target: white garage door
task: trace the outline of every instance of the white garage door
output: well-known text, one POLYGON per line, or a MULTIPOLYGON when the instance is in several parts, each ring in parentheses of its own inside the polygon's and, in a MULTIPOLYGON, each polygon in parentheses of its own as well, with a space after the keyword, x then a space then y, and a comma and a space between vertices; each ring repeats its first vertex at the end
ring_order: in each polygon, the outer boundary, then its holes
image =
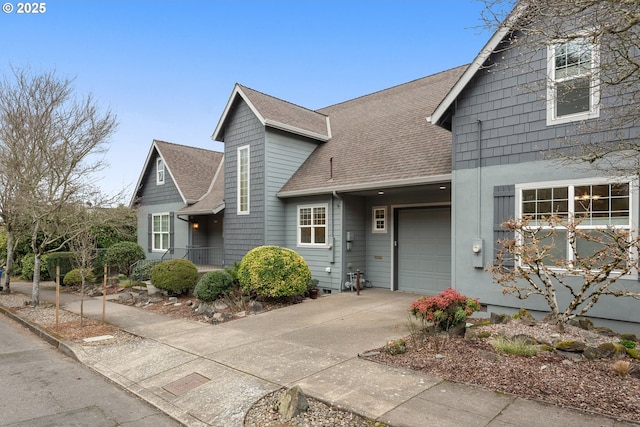
POLYGON ((402 209, 397 212, 397 274, 399 290, 431 294, 435 294, 449 287, 451 283, 451 218, 450 207, 445 208, 438 208, 402 209))

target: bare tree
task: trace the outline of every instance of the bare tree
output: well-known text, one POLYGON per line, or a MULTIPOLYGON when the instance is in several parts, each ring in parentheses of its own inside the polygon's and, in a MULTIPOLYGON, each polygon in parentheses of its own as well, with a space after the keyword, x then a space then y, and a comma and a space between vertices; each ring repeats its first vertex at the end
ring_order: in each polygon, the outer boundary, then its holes
POLYGON ((637 254, 640 246, 640 236, 632 231, 609 226, 595 229, 580 229, 581 219, 571 219, 557 215, 552 215, 534 222, 529 216, 518 220, 510 220, 502 224, 505 229, 513 233, 513 237, 499 241, 502 249, 498 251, 496 264, 490 269, 495 282, 502 286, 504 294, 511 294, 522 300, 534 295, 542 296, 550 309, 550 317, 560 328, 574 317, 584 315, 595 305, 602 296, 629 297, 640 299, 640 292, 628 289, 617 281, 637 268, 632 259, 632 254, 637 254), (565 257, 566 242, 570 245, 572 257, 565 257), (567 299, 566 305, 561 304, 561 299, 567 299))
MULTIPOLYGON (((540 54, 552 45, 574 41, 582 42, 571 44, 578 49, 568 55, 581 55, 579 46, 589 44, 597 47, 592 70, 581 70, 593 76, 587 83, 592 93, 598 93, 594 98, 599 114, 596 120, 585 120, 569 134, 558 140, 558 149, 546 154, 567 164, 588 164, 590 169, 609 175, 637 175, 640 171, 640 64, 640 1, 632 0, 484 0, 485 7, 482 17, 485 26, 492 29, 507 28, 506 36, 494 53, 495 62, 484 64, 494 72, 520 70, 524 72, 539 73, 540 54), (509 57, 508 61, 500 60, 509 57)), ((535 82, 521 83, 521 90, 539 93, 544 97, 547 88, 555 83, 544 77, 535 82)), ((574 78, 572 86, 567 82, 562 90, 579 92, 584 81, 574 78)), ((569 73, 577 72, 579 65, 569 73)))
POLYGON ((4 78, 0 84, 0 142, 7 166, 0 174, 5 175, 2 180, 4 187, 13 189, 4 202, 2 214, 5 220, 27 224, 35 260, 32 297, 33 305, 39 305, 40 262, 44 253, 61 249, 74 235, 72 224, 75 220, 68 207, 76 205, 86 199, 86 190, 92 186, 91 175, 106 166, 102 154, 106 151, 108 139, 117 127, 116 117, 110 111, 102 112, 91 95, 81 98, 75 98, 71 80, 58 78, 54 73, 32 74, 30 70, 13 68, 12 76, 4 78))

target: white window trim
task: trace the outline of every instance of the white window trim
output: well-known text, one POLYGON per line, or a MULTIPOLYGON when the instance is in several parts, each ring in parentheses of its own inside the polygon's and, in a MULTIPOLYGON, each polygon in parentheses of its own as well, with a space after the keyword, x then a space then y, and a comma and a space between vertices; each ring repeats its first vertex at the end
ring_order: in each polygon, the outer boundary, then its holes
POLYGON ((158 157, 156 160, 156 184, 159 185, 163 185, 166 181, 165 177, 166 173, 166 167, 164 162, 162 158, 158 157))
POLYGON ((372 233, 387 233, 387 223, 388 219, 387 212, 387 207, 385 206, 375 206, 373 207, 372 208, 372 233), (382 228, 377 228, 377 224, 376 211, 380 211, 378 210, 382 210, 384 215, 383 221, 384 223, 384 227, 382 228))
POLYGON ((238 215, 246 215, 250 214, 250 182, 251 178, 250 167, 250 145, 245 145, 237 148, 237 188, 236 186, 237 194, 237 208, 236 210, 238 215), (247 205, 246 210, 241 210, 241 187, 242 183, 241 164, 241 152, 246 151, 247 155, 247 183, 246 181, 247 189, 247 205))
MULTIPOLYGON (((598 177, 591 178, 550 181, 545 181, 516 184, 515 187, 516 218, 522 218, 522 194, 523 190, 554 187, 561 187, 565 186, 569 187, 569 191, 568 198, 570 202, 574 199, 574 186, 601 185, 619 183, 629 183, 629 222, 628 229, 631 230, 635 237, 638 232, 639 210, 636 205, 640 196, 638 179, 634 177, 598 177)), ((566 255, 567 259, 573 259, 573 251, 567 241, 566 255)), ((636 263, 640 255, 634 252, 629 254, 630 262, 636 263)), ((579 227, 586 229, 597 229, 605 228, 606 226, 591 226, 579 227)), ((637 268, 631 270, 629 274, 634 276, 639 273, 637 268)), ((569 209, 569 219, 573 216, 574 210, 571 206, 569 209)), ((521 237, 523 236, 518 236, 518 244, 522 244, 521 237)), ((626 226, 620 226, 620 228, 627 228, 626 226)), ((542 226, 542 228, 551 228, 549 227, 542 226)))
POLYGON ((171 237, 171 227, 170 212, 163 212, 161 213, 156 213, 152 214, 152 218, 151 225, 152 252, 165 252, 170 249, 171 243, 170 241, 171 237), (167 232, 157 232, 154 230, 155 218, 157 217, 161 217, 166 215, 168 224, 167 228, 167 232), (167 234, 167 248, 158 248, 155 246, 156 240, 155 238, 156 234, 167 234))
MULTIPOLYGON (((297 245, 299 247, 329 248, 329 230, 328 226, 329 222, 329 212, 327 203, 320 203, 316 204, 298 205, 296 211, 297 216, 296 223, 297 245), (300 209, 311 208, 312 210, 312 219, 313 217, 313 208, 325 208, 325 222, 324 226, 325 230, 325 243, 301 243, 300 209)), ((311 233, 312 240, 314 240, 314 232, 311 233)), ((314 228, 313 223, 311 228, 314 228)))
MULTIPOLYGON (((555 50, 557 45, 566 42, 566 40, 559 40, 547 46, 547 73, 546 106, 546 122, 547 126, 585 120, 599 117, 600 110, 599 106, 600 102, 600 85, 599 81, 600 59, 600 53, 599 44, 592 44, 591 54, 590 107, 589 111, 557 117, 556 114, 556 105, 555 98, 556 94, 555 63, 555 50)), ((572 79, 578 77, 573 75, 572 79)))

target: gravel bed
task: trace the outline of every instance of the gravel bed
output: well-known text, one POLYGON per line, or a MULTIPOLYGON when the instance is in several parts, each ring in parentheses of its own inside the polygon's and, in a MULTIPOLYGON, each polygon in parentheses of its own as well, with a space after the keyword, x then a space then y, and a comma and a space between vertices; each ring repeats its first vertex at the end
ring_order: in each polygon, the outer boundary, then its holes
POLYGON ((313 427, 370 427, 382 424, 372 422, 358 415, 332 407, 315 399, 307 397, 309 404, 309 409, 302 414, 288 421, 284 420, 279 414, 275 408, 277 403, 286 390, 280 389, 266 396, 260 400, 250 409, 245 418, 244 427, 292 427, 296 426, 313 427))

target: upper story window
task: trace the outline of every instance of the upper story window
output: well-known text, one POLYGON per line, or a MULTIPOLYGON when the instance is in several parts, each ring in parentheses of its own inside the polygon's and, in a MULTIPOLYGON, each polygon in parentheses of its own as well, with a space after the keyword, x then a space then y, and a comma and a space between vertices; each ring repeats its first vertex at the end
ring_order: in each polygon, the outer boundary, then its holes
POLYGON ((327 204, 322 205, 306 206, 298 206, 298 245, 326 245, 327 239, 327 204))
POLYGON ((247 146, 239 147, 237 151, 237 214, 249 214, 250 167, 250 152, 248 144, 247 146))
POLYGON ((556 124, 588 119, 599 116, 599 81, 598 77, 599 57, 599 50, 597 45, 590 43, 585 38, 577 38, 549 46, 548 51, 548 67, 547 71, 549 83, 547 89, 547 124, 556 124))
POLYGON ((521 186, 515 195, 519 198, 518 206, 520 217, 530 218, 527 229, 536 230, 555 229, 555 239, 550 236, 543 239, 542 244, 549 245, 549 255, 548 262, 552 264, 556 260, 575 260, 577 251, 583 257, 594 253, 602 246, 597 241, 597 230, 610 227, 632 231, 633 205, 631 201, 631 184, 627 182, 612 183, 601 180, 587 182, 542 184, 535 186, 521 186), (565 224, 569 221, 578 220, 576 228, 586 235, 593 235, 593 239, 576 237, 575 247, 571 245, 567 227, 550 225, 547 219, 553 215, 560 217, 565 224))
POLYGON ((170 222, 168 213, 164 213, 160 214, 154 214, 152 217, 152 251, 165 251, 169 249, 170 235, 170 222))
POLYGON ((158 156, 156 163, 156 181, 157 185, 161 185, 164 184, 165 180, 165 168, 163 160, 159 157, 158 156))
POLYGON ((386 213, 387 211, 386 207, 373 207, 372 212, 372 233, 386 233, 387 229, 386 225, 387 225, 386 213))

